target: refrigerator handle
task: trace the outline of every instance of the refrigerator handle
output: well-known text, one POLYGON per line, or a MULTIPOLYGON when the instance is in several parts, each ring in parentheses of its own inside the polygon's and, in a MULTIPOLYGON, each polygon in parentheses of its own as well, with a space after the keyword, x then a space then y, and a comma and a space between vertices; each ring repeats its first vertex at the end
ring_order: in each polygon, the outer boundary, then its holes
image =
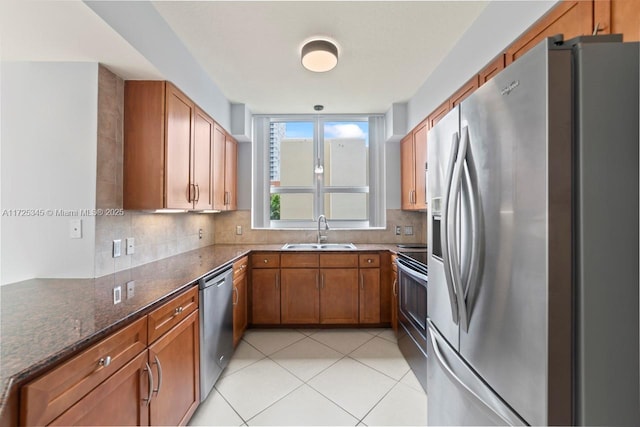
MULTIPOLYGON (((469 375, 472 371, 460 373, 470 379, 469 384, 461 378, 447 361, 441 350, 439 342, 438 333, 430 320, 427 320, 428 330, 428 334, 434 351, 435 359, 441 367, 446 375, 451 380, 466 392, 471 395, 473 399, 479 402, 510 426, 522 426, 526 425, 517 415, 513 414, 511 410, 498 398, 492 395, 492 392, 481 380, 473 381, 474 374, 469 375), (474 387, 474 382, 480 383, 474 387)), ((455 354, 454 357, 460 357, 455 354)))
POLYGON ((458 206, 460 202, 460 195, 462 176, 466 154, 468 146, 468 134, 461 134, 457 156, 453 170, 451 185, 450 187, 446 214, 448 253, 452 282, 457 301, 458 310, 459 324, 464 325, 468 325, 468 319, 465 300, 465 295, 462 286, 461 268, 458 250, 458 246, 456 230, 458 229, 457 219, 459 218, 458 211, 458 206))
POLYGON ((449 201, 451 194, 453 171, 459 144, 458 134, 454 133, 452 136, 451 151, 447 168, 444 199, 441 226, 441 243, 443 264, 444 264, 445 279, 449 296, 452 319, 455 324, 458 324, 459 319, 458 314, 458 307, 451 272, 452 269, 448 246, 448 229, 447 225, 448 221, 448 211, 449 201))
POLYGON ((479 281, 482 253, 481 249, 483 240, 482 213, 479 194, 478 183, 478 176, 469 140, 469 134, 468 127, 465 126, 462 130, 462 136, 467 142, 466 146, 465 165, 466 165, 465 172, 467 176, 469 184, 468 189, 471 213, 471 258, 469 266, 468 278, 463 297, 459 298, 464 306, 464 310, 466 319, 461 325, 464 332, 468 332, 471 313, 471 308, 479 281))

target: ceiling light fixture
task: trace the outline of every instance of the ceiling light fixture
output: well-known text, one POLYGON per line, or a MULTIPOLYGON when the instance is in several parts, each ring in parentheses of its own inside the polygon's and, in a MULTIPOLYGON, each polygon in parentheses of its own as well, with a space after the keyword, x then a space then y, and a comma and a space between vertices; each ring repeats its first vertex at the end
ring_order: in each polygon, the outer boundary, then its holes
POLYGON ((313 72, 326 72, 331 70, 337 65, 338 59, 338 50, 335 44, 329 41, 316 39, 308 42, 302 47, 301 56, 302 65, 307 69, 313 72))

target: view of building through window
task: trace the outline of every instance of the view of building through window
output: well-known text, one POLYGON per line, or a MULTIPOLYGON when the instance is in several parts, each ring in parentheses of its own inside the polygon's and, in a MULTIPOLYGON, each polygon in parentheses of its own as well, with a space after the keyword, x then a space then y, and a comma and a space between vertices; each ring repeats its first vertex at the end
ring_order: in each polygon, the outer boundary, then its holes
POLYGON ((269 172, 271 199, 270 208, 270 220, 281 221, 314 220, 320 214, 324 214, 328 219, 368 221, 369 204, 369 142, 368 121, 364 119, 345 121, 284 121, 272 120, 270 124, 269 145, 269 172))

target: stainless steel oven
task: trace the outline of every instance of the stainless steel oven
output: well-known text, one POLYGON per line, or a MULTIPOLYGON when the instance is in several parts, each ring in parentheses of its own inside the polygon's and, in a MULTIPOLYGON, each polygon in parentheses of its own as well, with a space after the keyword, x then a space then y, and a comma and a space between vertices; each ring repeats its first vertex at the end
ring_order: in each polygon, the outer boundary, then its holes
POLYGON ((398 343, 399 347, 422 386, 426 390, 427 375, 426 371, 427 361, 427 314, 428 282, 426 260, 426 252, 400 252, 396 261, 398 269, 398 310, 399 330, 398 343))

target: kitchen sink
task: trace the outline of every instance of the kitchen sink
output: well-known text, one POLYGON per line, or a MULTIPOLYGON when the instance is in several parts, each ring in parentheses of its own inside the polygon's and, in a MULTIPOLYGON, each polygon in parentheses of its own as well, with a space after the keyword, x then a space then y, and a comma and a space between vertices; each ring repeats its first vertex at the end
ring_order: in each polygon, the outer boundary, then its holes
POLYGON ((284 250, 352 250, 358 248, 352 243, 325 243, 321 244, 315 243, 287 243, 281 248, 284 250))

